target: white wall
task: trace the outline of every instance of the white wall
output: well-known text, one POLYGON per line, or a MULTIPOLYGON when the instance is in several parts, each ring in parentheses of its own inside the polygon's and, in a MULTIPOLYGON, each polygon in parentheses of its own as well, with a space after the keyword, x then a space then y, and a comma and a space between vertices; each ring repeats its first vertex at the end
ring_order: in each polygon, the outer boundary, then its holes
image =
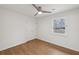
POLYGON ((35 34, 36 36, 36 24, 35 19, 27 16, 19 13, 17 12, 12 11, 4 8, 0 8, 0 50, 3 50, 17 45, 28 41, 29 40, 30 40, 36 37, 35 34))
POLYGON ((38 38, 40 38, 41 39, 49 42, 52 43, 62 46, 68 48, 78 51, 79 51, 79 9, 74 9, 69 11, 68 11, 56 14, 54 14, 48 17, 45 17, 38 19, 38 38), (54 19, 58 19, 59 18, 64 18, 65 19, 66 27, 66 33, 64 34, 58 34, 53 32, 53 21, 54 19))

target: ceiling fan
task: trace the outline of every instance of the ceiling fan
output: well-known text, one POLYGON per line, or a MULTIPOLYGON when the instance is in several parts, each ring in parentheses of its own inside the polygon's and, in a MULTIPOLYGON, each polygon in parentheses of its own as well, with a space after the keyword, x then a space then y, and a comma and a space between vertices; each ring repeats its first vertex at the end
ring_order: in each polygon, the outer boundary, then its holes
POLYGON ((35 12, 37 13, 33 16, 35 16, 38 14, 47 13, 51 13, 53 12, 49 11, 42 10, 42 7, 40 6, 37 7, 35 4, 32 4, 33 6, 38 12, 35 12))

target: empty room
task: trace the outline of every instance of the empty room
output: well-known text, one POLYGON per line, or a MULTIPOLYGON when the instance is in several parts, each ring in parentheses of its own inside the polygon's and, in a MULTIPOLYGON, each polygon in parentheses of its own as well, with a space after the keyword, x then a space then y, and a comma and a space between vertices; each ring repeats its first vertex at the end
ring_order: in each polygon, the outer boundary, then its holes
POLYGON ((78 24, 79 20, 79 4, 0 4, 0 55, 79 55, 79 22, 78 24))

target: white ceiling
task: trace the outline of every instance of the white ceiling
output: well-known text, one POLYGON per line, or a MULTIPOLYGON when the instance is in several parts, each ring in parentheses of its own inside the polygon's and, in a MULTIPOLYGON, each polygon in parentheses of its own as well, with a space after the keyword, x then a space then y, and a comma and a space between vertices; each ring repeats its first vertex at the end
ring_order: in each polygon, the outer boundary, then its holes
POLYGON ((33 15, 38 11, 30 4, 11 4, 7 5, 9 4, 3 4, 5 5, 0 5, 0 7, 3 7, 14 11, 19 12, 26 15, 33 17, 40 17, 50 15, 56 13, 62 12, 68 10, 76 8, 79 8, 79 4, 37 4, 38 7, 39 5, 42 6, 43 10, 53 11, 51 12, 53 13, 48 14, 44 13, 46 14, 43 14, 35 16, 33 15), (51 10, 53 9, 57 9, 55 11, 51 10))

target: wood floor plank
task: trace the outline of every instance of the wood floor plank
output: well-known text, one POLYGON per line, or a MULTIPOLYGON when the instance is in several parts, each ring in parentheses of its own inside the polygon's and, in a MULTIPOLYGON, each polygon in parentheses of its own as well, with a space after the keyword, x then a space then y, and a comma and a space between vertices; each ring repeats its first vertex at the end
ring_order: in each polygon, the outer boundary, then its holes
POLYGON ((76 53, 71 53, 67 51, 66 52, 67 48, 65 51, 65 48, 57 46, 53 44, 53 45, 47 42, 45 42, 41 40, 35 39, 36 40, 32 40, 21 45, 7 49, 7 50, 0 51, 0 55, 66 55, 75 54, 79 54, 75 52, 76 53))

